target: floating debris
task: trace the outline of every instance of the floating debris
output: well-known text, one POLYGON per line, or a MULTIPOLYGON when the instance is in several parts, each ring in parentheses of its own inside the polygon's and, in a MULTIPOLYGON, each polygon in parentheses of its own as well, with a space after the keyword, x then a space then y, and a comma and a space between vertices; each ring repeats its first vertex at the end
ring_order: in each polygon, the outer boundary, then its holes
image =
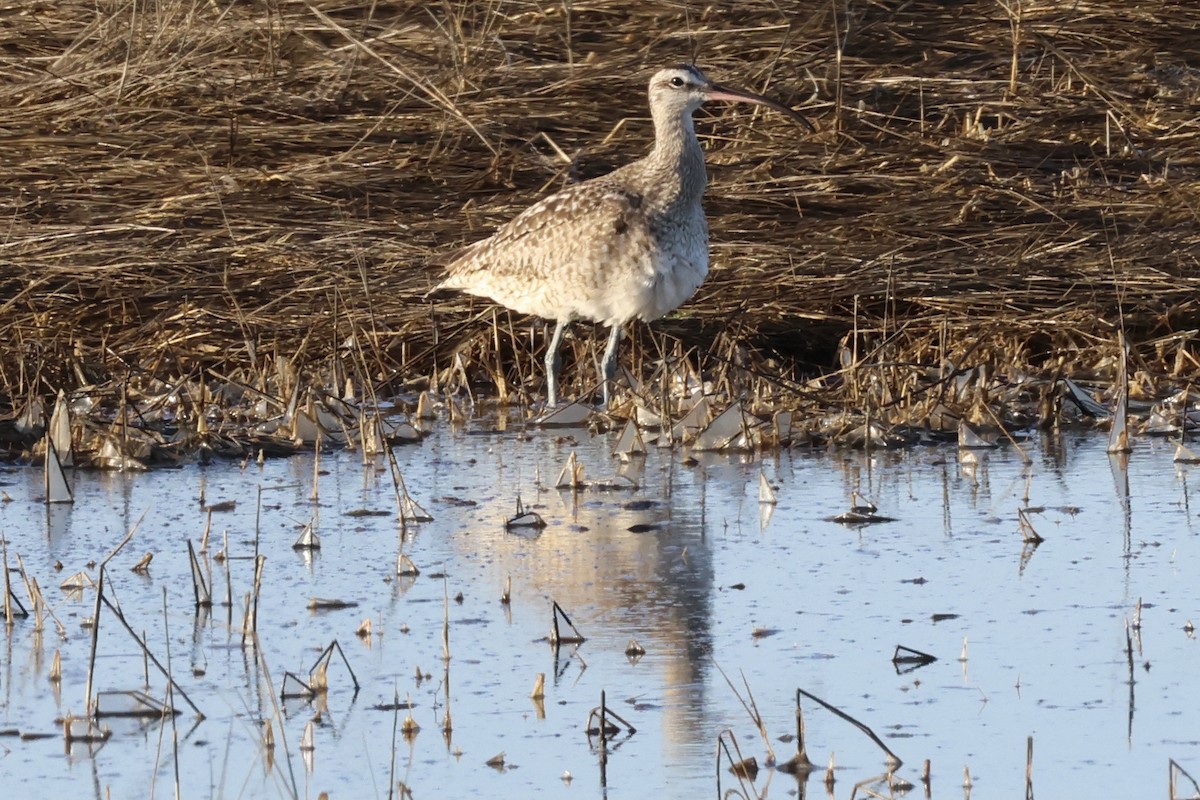
POLYGON ((526 510, 523 505, 520 497, 518 494, 515 515, 505 522, 505 528, 508 530, 525 528, 530 529, 540 530, 548 526, 541 516, 535 512, 526 510))
POLYGON ((792 411, 786 410, 775 412, 772 422, 774 440, 773 444, 777 447, 787 447, 793 440, 792 426, 794 415, 792 411))
POLYGON ((70 410, 64 391, 59 389, 47 432, 48 444, 53 446, 59 458, 61 466, 66 467, 72 466, 74 462, 73 455, 72 432, 70 410))
POLYGON ((640 484, 631 477, 626 475, 613 475, 586 482, 585 485, 589 490, 598 491, 634 491, 640 488, 640 484))
POLYGON ((98 692, 95 699, 94 714, 96 718, 111 717, 161 718, 168 714, 177 715, 180 711, 137 690, 115 691, 98 692))
POLYGON ((986 436, 963 420, 959 422, 958 433, 958 448, 963 449, 996 449, 998 445, 993 434, 986 436))
POLYGON ((371 618, 365 618, 355 631, 357 637, 364 639, 369 639, 372 634, 372 622, 371 618))
MULTIPOLYGON (((401 726, 401 734, 407 739, 412 739, 420 731, 420 727, 410 712, 406 716, 401 726)), ((410 710, 412 708, 410 700, 410 710)))
POLYGON ((672 429, 672 438, 678 441, 688 441, 692 439, 709 424, 711 417, 711 408, 707 397, 702 396, 693 404, 689 410, 672 429))
POLYGON ((1175 452, 1173 459, 1174 463, 1183 464, 1200 464, 1200 455, 1198 455, 1192 450, 1186 447, 1182 442, 1177 442, 1175 452))
POLYGON ((1028 544, 1037 545, 1042 543, 1044 539, 1034 528, 1025 510, 1018 508, 1017 512, 1019 523, 1019 528, 1024 541, 1028 544))
POLYGON ((328 669, 335 651, 337 652, 350 675, 356 695, 361 687, 339 642, 335 638, 321 653, 309 671, 309 676, 307 682, 289 671, 285 671, 280 694, 280 699, 296 698, 311 699, 328 691, 328 669))
MULTIPOLYGON (((75 742, 102 742, 108 740, 111 736, 111 730, 106 727, 101 728, 90 717, 76 717, 69 715, 63 719, 63 730, 65 741, 68 746, 75 742)), ((44 738, 40 736, 30 736, 22 733, 21 739, 38 738, 44 738)))
POLYGON ((578 490, 585 487, 584 476, 584 468, 577 458, 576 452, 572 450, 556 481, 555 488, 560 489, 571 489, 578 490))
POLYGON ((557 647, 563 644, 577 644, 582 643, 587 640, 582 635, 575 627, 559 604, 555 601, 552 601, 552 629, 549 641, 553 647, 557 647), (561 636, 558 621, 560 616, 575 634, 573 637, 561 636))
POLYGON ((46 451, 44 469, 44 480, 45 500, 46 504, 59 503, 73 503, 73 493, 69 484, 59 455, 59 451, 50 432, 47 432, 45 439, 46 451))
POLYGON ((759 474, 758 497, 758 503, 763 504, 775 505, 778 502, 775 488, 771 486, 764 472, 761 469, 759 474))
POLYGON ((150 565, 153 559, 154 555, 152 552, 146 552, 137 563, 131 567, 131 571, 136 573, 143 574, 148 573, 150 565))
POLYGON ((1107 448, 1107 453, 1127 453, 1132 450, 1128 428, 1128 398, 1129 390, 1128 367, 1128 345, 1123 332, 1119 332, 1118 340, 1120 352, 1117 378, 1118 390, 1115 406, 1112 415, 1112 421, 1107 448))
POLYGON ((1140 432, 1145 435, 1156 436, 1168 436, 1180 432, 1180 427, 1165 417, 1161 411, 1154 409, 1140 428, 1140 432))
POLYGON ((1086 416, 1104 418, 1110 415, 1109 409, 1095 399, 1091 394, 1069 378, 1063 378, 1064 392, 1068 400, 1072 401, 1086 416))
POLYGON ((636 457, 642 457, 646 455, 646 447, 639 430, 633 419, 629 419, 626 424, 614 448, 614 455, 623 460, 628 461, 636 457))
POLYGON ((335 610, 358 607, 358 602, 338 599, 330 599, 313 597, 308 601, 307 608, 310 610, 335 610))
POLYGON ((633 638, 631 638, 624 652, 627 657, 640 657, 646 654, 646 650, 633 638))
POLYGON ((196 608, 212 606, 210 583, 206 578, 196 554, 194 547, 189 539, 187 543, 188 547, 190 565, 194 591, 194 600, 196 608))
POLYGON ((933 655, 898 644, 895 649, 892 661, 893 665, 904 664, 914 664, 919 666, 923 666, 934 662, 938 659, 933 655))
POLYGON ((105 436, 94 462, 98 468, 119 471, 144 471, 148 468, 145 463, 131 454, 124 451, 113 436, 105 436))
POLYGON ((831 518, 830 521, 853 527, 886 522, 895 522, 896 518, 877 513, 877 506, 854 491, 852 495, 852 505, 849 511, 831 518))
POLYGON ((432 392, 428 391, 422 391, 419 396, 414 417, 420 420, 433 420, 438 417, 435 410, 436 399, 432 392))
POLYGON ((315 532, 312 521, 304 525, 299 536, 293 544, 291 549, 298 550, 317 550, 321 549, 321 544, 319 535, 315 532))
POLYGON ((65 591, 81 591, 87 587, 94 587, 95 583, 85 572, 81 571, 68 577, 60 584, 60 588, 65 591))
POLYGON ((420 575, 420 571, 410 557, 403 553, 399 553, 397 557, 396 575, 404 577, 415 577, 420 575))
POLYGON ((1118 396, 1112 416, 1112 424, 1110 429, 1107 450, 1109 454, 1127 453, 1131 452, 1132 448, 1129 438, 1127 412, 1127 387, 1123 387, 1118 396))
POLYGON ((691 445, 693 450, 700 451, 744 450, 754 449, 761 438, 758 434, 763 424, 760 420, 749 415, 744 411, 740 402, 735 402, 713 420, 701 431, 696 436, 691 445))
POLYGON ((579 427, 584 425, 593 413, 591 408, 581 402, 574 402, 550 411, 530 421, 532 425, 543 427, 579 427))

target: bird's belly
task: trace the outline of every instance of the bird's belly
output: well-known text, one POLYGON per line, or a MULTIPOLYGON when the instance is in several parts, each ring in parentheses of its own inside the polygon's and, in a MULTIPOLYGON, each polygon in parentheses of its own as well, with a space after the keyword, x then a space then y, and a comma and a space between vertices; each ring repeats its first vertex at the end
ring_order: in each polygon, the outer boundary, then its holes
POLYGON ((707 252, 698 257, 693 253, 691 258, 680 255, 667 259, 668 263, 657 265, 651 285, 647 288, 642 305, 637 315, 641 319, 648 322, 659 318, 674 310, 692 297, 704 280, 708 271, 707 252))

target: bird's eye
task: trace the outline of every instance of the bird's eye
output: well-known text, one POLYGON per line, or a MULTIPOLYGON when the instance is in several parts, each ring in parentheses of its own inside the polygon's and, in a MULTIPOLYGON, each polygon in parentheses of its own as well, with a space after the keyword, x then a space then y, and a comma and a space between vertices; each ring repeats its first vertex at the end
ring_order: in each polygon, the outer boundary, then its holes
POLYGON ((680 88, 684 86, 684 81, 680 76, 676 76, 671 78, 669 82, 669 86, 676 88, 680 88))

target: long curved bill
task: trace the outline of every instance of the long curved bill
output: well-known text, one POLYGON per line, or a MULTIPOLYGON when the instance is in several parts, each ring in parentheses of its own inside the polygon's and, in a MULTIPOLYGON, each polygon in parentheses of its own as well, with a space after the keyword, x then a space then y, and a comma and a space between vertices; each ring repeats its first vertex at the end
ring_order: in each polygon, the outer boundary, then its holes
POLYGON ((708 100, 721 100, 731 102, 745 102, 767 106, 784 114, 805 127, 810 133, 816 130, 813 124, 802 114, 770 98, 750 92, 713 83, 706 92, 708 100))

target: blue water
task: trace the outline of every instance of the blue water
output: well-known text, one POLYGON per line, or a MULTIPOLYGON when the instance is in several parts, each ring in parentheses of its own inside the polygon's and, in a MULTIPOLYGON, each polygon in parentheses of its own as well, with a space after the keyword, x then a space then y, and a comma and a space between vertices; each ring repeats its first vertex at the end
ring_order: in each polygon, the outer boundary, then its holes
MULTIPOLYGON (((357 452, 325 453, 314 505, 312 457, 124 474, 77 473, 73 507, 42 506, 40 470, 15 467, 1 472, 0 531, 42 587, 69 638, 19 620, 7 634, 0 671, 0 729, 60 734, 55 717, 83 711, 95 590, 70 597, 57 584, 108 552, 146 511, 136 537, 109 565, 108 592, 164 662, 169 628, 171 672, 207 718, 201 722, 177 696, 177 757, 170 725, 110 719, 113 737, 101 746, 0 736, 0 779, 6 796, 169 797, 177 761, 185 797, 387 797, 391 771, 416 797, 697 797, 715 793, 717 736, 730 729, 743 752, 765 764, 766 746, 718 666, 744 696, 748 684, 780 761, 792 756, 795 690, 802 687, 871 727, 904 762, 898 775, 917 784, 923 759, 932 761, 933 796, 958 796, 967 766, 975 799, 1023 793, 1027 736, 1034 739, 1033 785, 1040 796, 1147 796, 1164 792, 1171 757, 1200 775, 1196 641, 1183 630, 1189 618, 1200 623, 1200 555, 1188 468, 1174 466, 1166 443, 1140 442, 1124 471, 1111 469, 1101 435, 1081 433, 1025 443, 1029 468, 1011 447, 983 454, 972 479, 950 446, 875 453, 795 450, 763 456, 704 454, 685 464, 681 452, 652 449, 642 466, 623 467, 609 454, 616 434, 505 430, 478 423, 464 430, 439 425, 423 443, 396 450, 409 492, 436 519, 399 530, 392 483, 382 460, 365 467, 357 452), (205 502, 237 501, 235 510, 214 514, 207 553, 217 604, 207 616, 194 613, 185 540, 197 545, 206 522, 205 502), (337 639, 361 688, 337 655, 329 668, 330 692, 317 702, 277 701, 285 670, 304 678, 321 650, 337 639), (602 694, 638 732, 610 743, 604 779, 584 726, 602 694), (636 491, 579 493, 548 488, 573 450, 592 479, 624 471, 641 485, 636 491), (257 547, 265 557, 256 646, 242 644, 243 595, 252 590, 256 508, 263 488, 257 547), (856 490, 897 521, 851 529, 828 520, 848 508, 856 490), (555 652, 547 642, 556 600, 588 641, 555 652), (418 734, 391 747, 395 714, 373 706, 411 699, 418 734), (544 530, 505 531, 519 496, 548 522, 544 530), (900 674, 890 661, 896 644, 931 653, 936 663, 900 674), (1028 485, 1030 520, 1046 541, 1024 557, 1017 517, 1028 485), (759 470, 780 488, 769 520, 757 500, 759 470), (1130 686, 1125 622, 1143 602, 1130 686), (305 522, 321 535, 321 550, 307 554, 291 548, 305 522), (314 613, 305 606, 313 596, 355 602, 356 607, 314 613), (416 579, 395 576, 400 547, 423 572, 416 579), (270 719, 277 742, 270 767, 261 746, 263 720, 270 719), (61 653, 64 680, 57 692, 46 677, 55 650, 61 653), (309 720, 315 733, 310 767, 298 747, 309 720), (528 697, 539 672, 547 676, 543 705, 528 697), (623 653, 632 637, 648 652, 634 664, 623 653), (146 551, 155 554, 147 576, 129 570, 146 551), (442 631, 448 596, 450 661, 444 661, 442 631), (369 617, 374 635, 362 640, 354 632, 369 617), (448 684, 452 733, 443 734, 448 684), (216 562, 227 532, 230 561, 216 562), (225 607, 229 564, 234 606, 225 607), (503 770, 484 764, 503 751, 503 770), (512 603, 499 602, 511 577, 512 603)), ((824 792, 822 768, 835 752, 839 798, 884 769, 884 754, 862 733, 813 702, 804 702, 808 752, 819 767, 807 790, 824 792)), ((146 689, 141 650, 105 608, 96 663, 96 690, 146 689)), ((755 784, 778 796, 798 791, 794 776, 764 769, 755 784)), ((164 680, 151 665, 148 694, 163 699, 164 680)), ((14 593, 30 605, 14 571, 14 593)))

